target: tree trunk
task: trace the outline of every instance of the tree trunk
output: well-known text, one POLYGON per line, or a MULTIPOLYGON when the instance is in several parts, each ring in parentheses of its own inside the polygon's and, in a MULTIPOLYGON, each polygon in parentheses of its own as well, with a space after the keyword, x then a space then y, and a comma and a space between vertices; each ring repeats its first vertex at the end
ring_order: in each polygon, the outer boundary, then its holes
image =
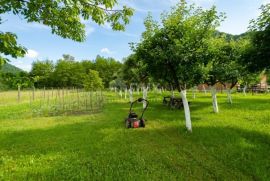
POLYGON ((204 93, 206 94, 206 90, 204 85, 202 85, 204 93))
POLYGON ((228 89, 227 91, 227 95, 228 103, 232 104, 231 90, 232 89, 228 89))
MULTIPOLYGON (((145 85, 143 85, 143 99, 147 99, 147 95, 148 87, 145 87, 145 85)), ((146 101, 143 101, 143 109, 146 108, 146 104, 147 105, 146 101)))
POLYGON ((174 98, 175 97, 174 90, 173 86, 171 84, 171 97, 174 98))
POLYGON ((181 95, 184 108, 185 116, 186 123, 186 127, 188 131, 192 132, 192 126, 191 122, 190 111, 188 101, 186 95, 186 90, 181 90, 181 95))
POLYGON ((217 98, 216 94, 216 90, 215 87, 211 87, 212 100, 213 108, 214 113, 218 113, 219 112, 217 98))
POLYGON ((20 102, 21 98, 21 87, 22 86, 18 85, 18 102, 20 102))
POLYGON ((122 90, 121 88, 119 94, 122 100, 123 93, 122 95, 122 90))
POLYGON ((196 97, 196 90, 195 86, 192 90, 193 98, 194 100, 196 97))
POLYGON ((175 96, 174 90, 172 90, 171 95, 172 98, 176 97, 175 96))
POLYGON ((126 100, 127 98, 127 88, 125 88, 125 96, 124 94, 126 100))
POLYGON ((247 86, 246 83, 243 89, 243 93, 245 97, 246 96, 246 92, 247 86))
POLYGON ((133 101, 133 91, 131 86, 130 85, 129 93, 130 103, 134 102, 133 101))

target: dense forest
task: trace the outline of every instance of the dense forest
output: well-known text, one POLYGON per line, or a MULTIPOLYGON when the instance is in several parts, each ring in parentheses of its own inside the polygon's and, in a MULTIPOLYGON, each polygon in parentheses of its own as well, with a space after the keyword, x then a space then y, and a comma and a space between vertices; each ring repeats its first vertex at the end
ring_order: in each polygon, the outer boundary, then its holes
POLYGON ((112 58, 105 58, 98 55, 95 60, 88 60, 76 61, 75 58, 70 55, 64 55, 61 59, 57 60, 55 64, 53 60, 37 60, 33 62, 31 72, 26 72, 16 67, 9 64, 5 64, 2 68, 1 73, 1 89, 15 89, 19 86, 22 88, 30 88, 34 86, 37 88, 45 88, 43 87, 52 88, 52 87, 59 88, 69 88, 73 87, 82 88, 99 89, 104 87, 108 88, 111 81, 115 79, 116 73, 121 70, 122 64, 118 61, 112 58), (93 84, 89 84, 90 81, 93 84))

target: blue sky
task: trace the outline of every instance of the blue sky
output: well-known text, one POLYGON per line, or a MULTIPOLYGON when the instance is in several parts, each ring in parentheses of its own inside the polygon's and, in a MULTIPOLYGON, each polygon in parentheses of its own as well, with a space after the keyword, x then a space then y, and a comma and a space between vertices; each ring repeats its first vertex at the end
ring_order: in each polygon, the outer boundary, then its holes
MULTIPOLYGON (((69 54, 74 56, 78 60, 86 59, 90 60, 94 59, 98 54, 107 57, 113 57, 120 61, 131 53, 128 43, 133 42, 139 42, 141 33, 144 31, 143 21, 149 12, 151 12, 156 20, 158 20, 161 13, 169 10, 171 6, 178 2, 177 0, 123 0, 119 1, 120 6, 124 4, 135 9, 135 15, 131 18, 131 22, 126 28, 126 32, 118 32, 112 31, 108 25, 99 26, 91 22, 86 22, 87 40, 81 44, 68 39, 64 39, 56 35, 51 34, 50 28, 36 23, 28 23, 21 17, 10 14, 5 14, 1 19, 5 22, 1 25, 1 31, 9 31, 17 34, 19 43, 28 49, 28 53, 24 58, 12 59, 10 63, 27 71, 30 71, 32 62, 38 59, 41 60, 48 59, 56 61, 58 59, 62 57, 62 54, 69 54)), ((218 12, 225 12, 227 17, 227 18, 218 29, 221 31, 233 34, 239 34, 246 31, 250 19, 255 18, 259 15, 259 8, 262 4, 269 3, 270 0, 189 0, 188 3, 194 3, 205 8, 208 8, 216 4, 218 12)))

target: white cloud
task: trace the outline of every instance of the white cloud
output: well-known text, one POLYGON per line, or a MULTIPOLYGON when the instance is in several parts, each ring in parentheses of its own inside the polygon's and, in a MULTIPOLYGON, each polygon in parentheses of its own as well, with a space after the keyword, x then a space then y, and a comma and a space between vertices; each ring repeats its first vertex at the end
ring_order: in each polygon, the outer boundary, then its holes
POLYGON ((86 25, 85 32, 86 32, 86 36, 87 36, 93 33, 95 30, 92 26, 88 25, 86 25))
POLYGON ((38 52, 34 50, 30 49, 28 49, 26 55, 26 57, 31 58, 36 58, 38 56, 38 52))
POLYGON ((11 62, 11 64, 21 69, 29 72, 31 70, 32 66, 32 62, 30 62, 26 60, 15 60, 11 62))
POLYGON ((270 0, 263 0, 263 4, 267 4, 270 3, 270 0))
POLYGON ((110 24, 111 23, 105 22, 103 26, 102 24, 102 27, 109 30, 112 30, 112 28, 110 24))
POLYGON ((107 48, 102 48, 101 51, 101 53, 108 54, 112 54, 115 53, 107 48))
POLYGON ((31 28, 40 29, 49 30, 50 28, 51 27, 38 23, 28 23, 24 25, 28 28, 30 28, 33 29, 31 28))

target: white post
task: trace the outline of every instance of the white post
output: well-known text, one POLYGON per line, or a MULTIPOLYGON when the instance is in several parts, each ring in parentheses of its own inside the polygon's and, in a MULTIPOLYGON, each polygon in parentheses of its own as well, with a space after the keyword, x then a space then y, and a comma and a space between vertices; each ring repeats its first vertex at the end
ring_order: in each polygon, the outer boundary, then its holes
POLYGON ((122 95, 122 90, 121 88, 119 94, 122 100, 123 93, 122 95))
POLYGON ((232 104, 231 90, 232 89, 228 89, 227 91, 227 95, 228 103, 232 104))
POLYGON ((206 90, 204 84, 202 85, 204 93, 206 94, 206 90))
MULTIPOLYGON (((148 87, 145 87, 145 85, 143 85, 143 99, 147 99, 147 95, 148 87)), ((143 109, 146 108, 146 101, 143 101, 143 109)))
POLYGON ((196 97, 196 87, 193 87, 192 91, 193 97, 194 100, 196 97))
POLYGON ((130 86, 129 93, 130 102, 133 102, 133 93, 132 86, 130 86))
POLYGON ((125 88, 125 96, 124 94, 126 100, 127 98, 127 88, 125 88))
POLYGON ((246 95, 246 93, 247 85, 246 83, 243 89, 243 93, 245 97, 246 95))
POLYGON ((173 86, 171 84, 171 97, 174 98, 175 96, 173 86))
POLYGON ((217 98, 216 94, 216 90, 215 87, 211 87, 212 100, 213 108, 214 113, 218 113, 219 112, 217 98))
POLYGON ((21 87, 22 86, 18 85, 18 98, 17 99, 19 103, 21 99, 21 87))
POLYGON ((186 123, 186 127, 188 131, 192 132, 192 126, 191 122, 190 111, 188 101, 186 95, 186 90, 182 90, 181 93, 182 100, 184 108, 185 116, 186 123))

